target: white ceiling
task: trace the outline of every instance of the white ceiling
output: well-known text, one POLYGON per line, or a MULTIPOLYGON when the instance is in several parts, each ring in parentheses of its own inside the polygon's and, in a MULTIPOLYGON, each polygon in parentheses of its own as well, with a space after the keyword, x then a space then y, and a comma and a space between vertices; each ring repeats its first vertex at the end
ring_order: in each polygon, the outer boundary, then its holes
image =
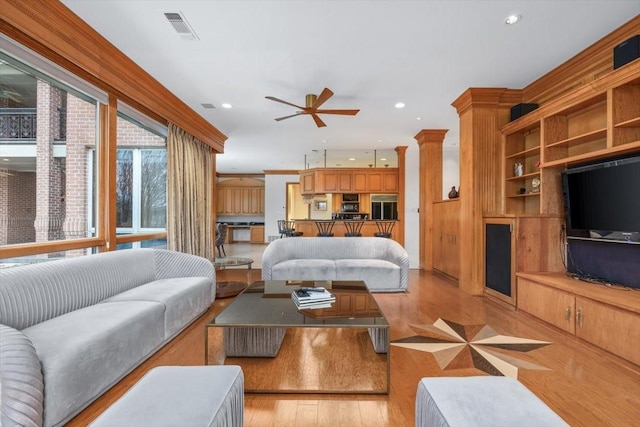
POLYGON ((340 149, 363 150, 415 145, 414 136, 422 129, 448 129, 444 148, 455 150, 459 139, 458 116, 450 103, 469 87, 524 87, 640 13, 640 0, 549 0, 509 1, 498 0, 362 1, 236 1, 62 0, 68 7, 228 137, 223 155, 218 155, 217 168, 220 173, 255 173, 263 170, 304 169, 304 154, 340 149), (264 99, 270 95, 302 106, 308 93, 318 94, 326 86, 336 93, 321 107, 328 109, 361 109, 357 116, 322 115, 327 127, 318 129, 309 115, 276 122, 275 118, 296 113, 296 108, 264 99), (163 16, 164 12, 182 12, 200 40, 183 40, 163 16), (523 16, 519 24, 508 26, 503 20, 511 13, 523 16), (405 102, 405 109, 394 109, 395 102, 405 102), (206 110, 200 104, 211 103, 216 109, 206 110), (222 109, 221 103, 232 103, 233 109, 222 109))

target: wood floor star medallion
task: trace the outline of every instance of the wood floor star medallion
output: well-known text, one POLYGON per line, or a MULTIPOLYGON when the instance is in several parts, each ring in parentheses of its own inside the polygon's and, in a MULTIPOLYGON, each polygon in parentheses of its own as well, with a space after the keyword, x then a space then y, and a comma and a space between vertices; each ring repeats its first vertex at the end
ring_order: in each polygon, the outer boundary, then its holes
POLYGON ((544 367, 517 357, 517 352, 528 352, 552 344, 548 342, 497 334, 490 326, 481 324, 471 325, 464 325, 439 318, 433 325, 409 325, 418 335, 392 341, 390 345, 432 353, 440 368, 444 370, 472 368, 478 369, 492 375, 517 378, 519 369, 548 370, 544 367), (497 348, 505 351, 496 351, 497 348), (507 353, 516 352, 512 355, 507 353))

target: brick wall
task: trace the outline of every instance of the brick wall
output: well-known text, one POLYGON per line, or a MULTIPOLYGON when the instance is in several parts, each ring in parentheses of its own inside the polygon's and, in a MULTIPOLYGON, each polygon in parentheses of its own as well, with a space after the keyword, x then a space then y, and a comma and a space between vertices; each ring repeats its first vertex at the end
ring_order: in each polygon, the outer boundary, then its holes
MULTIPOLYGON (((95 148, 96 134, 96 105, 65 93, 43 81, 38 80, 36 160, 35 172, 24 172, 8 171, 12 176, 0 176, 0 245, 88 237, 88 204, 91 191, 88 187, 87 164, 90 151, 95 148), (60 109, 66 107, 66 158, 54 158, 54 144, 60 146, 60 109)), ((157 147, 166 147, 165 140, 126 120, 118 118, 118 148, 157 147)), ((65 256, 73 256, 75 251, 68 251, 65 256)), ((85 250, 80 250, 77 255, 84 255, 85 250)))

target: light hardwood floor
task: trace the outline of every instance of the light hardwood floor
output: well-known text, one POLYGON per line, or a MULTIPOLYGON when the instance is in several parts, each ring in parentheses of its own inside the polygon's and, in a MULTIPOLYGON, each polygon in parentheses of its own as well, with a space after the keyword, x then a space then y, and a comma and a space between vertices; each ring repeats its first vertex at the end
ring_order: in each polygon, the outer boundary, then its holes
MULTIPOLYGON (((391 341, 416 335, 411 325, 431 325, 439 318, 466 325, 488 324, 499 334, 551 342, 551 344, 525 353, 501 352, 547 369, 519 369, 518 379, 572 426, 636 426, 640 417, 640 367, 576 340, 565 334, 503 304, 486 298, 471 296, 459 290, 453 283, 430 273, 411 270, 409 292, 402 294, 376 294, 375 298, 391 324, 391 341)), ((391 386, 389 395, 245 394, 245 427, 279 426, 413 426, 416 388, 420 378, 430 376, 458 376, 487 375, 480 370, 458 363, 458 368, 442 370, 431 353, 395 346, 390 348, 391 366, 391 386)), ((204 361, 204 325, 233 300, 229 298, 216 300, 210 310, 170 343, 159 351, 70 422, 70 426, 86 425, 119 397, 151 368, 160 365, 201 365, 204 361)), ((247 268, 219 271, 218 279, 247 280, 247 268)), ((253 269, 250 280, 260 280, 260 270, 253 269)), ((344 354, 345 364, 351 355, 344 354)), ((639 348, 640 343, 628 343, 639 348)), ((279 375, 272 371, 264 375, 279 375)))

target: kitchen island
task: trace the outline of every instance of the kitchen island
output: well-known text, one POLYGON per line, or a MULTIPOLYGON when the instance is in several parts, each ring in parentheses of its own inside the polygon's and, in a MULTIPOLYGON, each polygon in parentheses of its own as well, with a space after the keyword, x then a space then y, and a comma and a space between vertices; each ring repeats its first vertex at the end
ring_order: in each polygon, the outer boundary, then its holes
MULTIPOLYGON (((336 219, 334 220, 323 220, 301 219, 295 219, 295 230, 297 231, 304 232, 303 237, 315 237, 318 232, 316 225, 316 221, 332 221, 334 224, 332 231, 335 237, 344 237, 346 232, 345 222, 349 222, 349 220, 336 219)), ((365 220, 361 230, 362 237, 372 237, 378 230, 376 222, 381 220, 365 220)), ((393 221, 396 223, 393 228, 392 235, 392 239, 397 241, 397 237, 399 224, 399 221, 393 221)))

